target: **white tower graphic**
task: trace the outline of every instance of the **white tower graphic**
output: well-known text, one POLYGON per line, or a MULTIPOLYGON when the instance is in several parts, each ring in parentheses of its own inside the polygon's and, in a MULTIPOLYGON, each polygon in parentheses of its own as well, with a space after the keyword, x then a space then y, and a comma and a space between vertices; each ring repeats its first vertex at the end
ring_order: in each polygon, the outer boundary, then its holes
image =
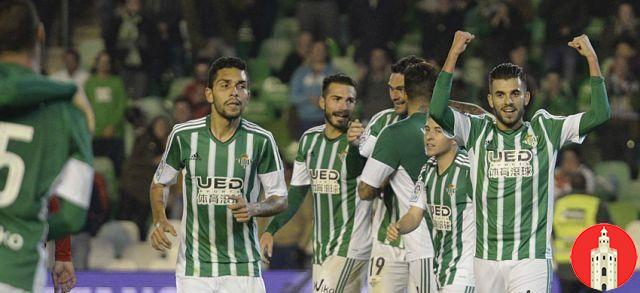
POLYGON ((617 288, 617 250, 610 248, 610 240, 607 234, 607 230, 603 227, 601 231, 601 235, 598 239, 598 247, 591 250, 591 287, 595 289, 603 291, 617 288))

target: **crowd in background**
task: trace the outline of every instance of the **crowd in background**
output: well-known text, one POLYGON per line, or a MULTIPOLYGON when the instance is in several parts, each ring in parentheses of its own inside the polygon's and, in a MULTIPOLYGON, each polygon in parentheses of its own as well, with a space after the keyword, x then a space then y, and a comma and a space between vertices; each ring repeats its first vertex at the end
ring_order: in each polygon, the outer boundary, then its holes
MULTIPOLYGON (((139 226, 141 240, 145 240, 149 225, 149 184, 161 156, 172 125, 208 115, 211 109, 204 97, 209 64, 219 56, 234 55, 247 59, 252 95, 245 117, 272 131, 285 158, 291 163, 296 141, 303 131, 324 121, 318 102, 323 78, 337 72, 347 73, 358 80, 358 117, 365 122, 376 112, 391 107, 387 86, 391 63, 399 58, 411 54, 423 56, 435 65, 441 65, 456 30, 463 29, 477 35, 455 76, 454 99, 475 103, 486 108, 487 76, 489 69, 501 62, 511 62, 525 68, 532 100, 526 111, 529 118, 538 109, 543 108, 556 115, 566 115, 586 110, 590 103, 588 71, 578 55, 566 43, 583 32, 591 38, 602 65, 612 109, 612 120, 580 146, 566 149, 561 153, 556 176, 556 196, 578 192, 573 184, 577 173, 584 181, 579 192, 595 195, 613 204, 626 200, 625 194, 636 182, 640 157, 638 115, 640 108, 640 55, 637 48, 640 41, 640 1, 554 0, 184 0, 108 0, 88 1, 72 0, 68 10, 70 27, 65 48, 58 1, 35 1, 50 35, 47 41, 48 48, 63 48, 57 59, 51 52, 44 68, 53 78, 75 82, 86 93, 95 113, 94 149, 97 172, 89 222, 83 236, 74 237, 74 246, 86 246, 91 236, 95 236, 101 224, 113 219, 133 221, 139 226), (82 34, 97 27, 99 34, 82 34), (599 163, 604 171, 593 170, 599 163)), ((276 239, 283 257, 273 257, 272 267, 303 268, 310 252, 311 214, 303 212, 276 239)), ((179 188, 172 192, 169 207, 172 218, 180 218, 182 209, 179 188)), ((87 269, 86 256, 73 254, 77 269, 87 269)))

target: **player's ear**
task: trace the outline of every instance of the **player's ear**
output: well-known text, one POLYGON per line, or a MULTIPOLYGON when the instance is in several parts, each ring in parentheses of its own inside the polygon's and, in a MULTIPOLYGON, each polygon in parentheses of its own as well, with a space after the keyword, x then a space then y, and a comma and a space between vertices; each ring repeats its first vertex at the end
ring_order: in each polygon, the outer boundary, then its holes
POLYGON ((319 105, 322 110, 325 110, 325 100, 324 96, 321 95, 319 101, 319 105))
POLYGON ((206 100, 211 104, 213 103, 213 98, 212 89, 208 87, 207 88, 206 86, 205 91, 206 100))
POLYGON ((487 95, 487 100, 490 107, 490 108, 494 109, 492 97, 492 95, 493 94, 489 93, 487 95))
POLYGON ((524 105, 527 106, 529 104, 531 96, 530 93, 530 91, 526 91, 524 97, 524 105))

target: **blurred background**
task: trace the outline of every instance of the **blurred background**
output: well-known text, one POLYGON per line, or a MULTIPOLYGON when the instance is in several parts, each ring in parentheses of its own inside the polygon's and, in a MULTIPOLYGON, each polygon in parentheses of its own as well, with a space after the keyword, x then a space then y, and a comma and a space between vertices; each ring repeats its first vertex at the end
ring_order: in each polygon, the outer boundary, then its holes
MULTIPOLYGON (((247 60, 252 97, 244 116, 273 132, 289 168, 295 155, 299 135, 311 125, 323 123, 323 116, 316 104, 323 77, 341 71, 358 80, 358 117, 365 122, 378 111, 392 106, 388 96, 387 84, 391 64, 401 57, 412 54, 422 56, 439 66, 443 62, 456 30, 463 29, 476 35, 477 39, 465 53, 454 82, 453 98, 487 107, 486 100, 488 71, 499 63, 508 61, 525 67, 533 97, 526 116, 543 107, 556 116, 587 110, 591 101, 586 62, 566 44, 575 36, 586 33, 596 48, 605 78, 613 113, 611 121, 589 137, 583 145, 568 148, 561 153, 556 174, 556 197, 581 192, 598 197, 608 212, 609 221, 632 232, 639 244, 640 182, 637 178, 639 161, 640 59, 638 52, 640 37, 640 1, 553 0, 128 0, 34 0, 47 30, 43 72, 57 79, 72 81, 85 90, 96 114, 94 145, 96 174, 89 220, 83 233, 72 238, 72 251, 75 270, 140 271, 174 271, 177 244, 169 254, 156 254, 146 241, 150 224, 148 186, 163 151, 172 125, 208 115, 210 108, 204 97, 208 65, 220 56, 237 56, 247 60)), ((308 200, 301 211, 275 238, 277 246, 270 269, 310 269, 311 204, 308 200)), ((167 214, 178 223, 182 212, 181 188, 177 187, 170 194, 167 214)))

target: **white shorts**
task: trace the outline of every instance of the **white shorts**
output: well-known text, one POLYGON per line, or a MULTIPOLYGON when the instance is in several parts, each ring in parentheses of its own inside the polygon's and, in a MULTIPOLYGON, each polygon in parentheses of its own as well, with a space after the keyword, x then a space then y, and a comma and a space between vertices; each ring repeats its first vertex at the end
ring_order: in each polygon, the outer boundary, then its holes
POLYGON ((233 293, 237 292, 250 293, 265 293, 266 291, 262 277, 238 276, 203 277, 180 277, 176 276, 176 292, 198 292, 221 293, 233 293))
POLYGON ((502 292, 515 293, 546 293, 551 292, 552 270, 551 260, 547 259, 533 259, 497 261, 475 258, 474 263, 474 270, 476 278, 476 288, 479 293, 498 293, 502 292))
POLYGON ((313 292, 334 292, 338 293, 347 292, 359 293, 364 279, 367 260, 359 260, 332 255, 326 258, 322 264, 314 264, 312 272, 313 280, 313 292))
POLYGON ((474 293, 475 291, 475 286, 471 286, 462 284, 457 284, 453 284, 444 286, 437 291, 440 293, 474 293))
POLYGON ((424 258, 409 262, 409 283, 408 292, 427 293, 433 293, 438 292, 437 286, 436 277, 433 270, 433 258, 424 258))

